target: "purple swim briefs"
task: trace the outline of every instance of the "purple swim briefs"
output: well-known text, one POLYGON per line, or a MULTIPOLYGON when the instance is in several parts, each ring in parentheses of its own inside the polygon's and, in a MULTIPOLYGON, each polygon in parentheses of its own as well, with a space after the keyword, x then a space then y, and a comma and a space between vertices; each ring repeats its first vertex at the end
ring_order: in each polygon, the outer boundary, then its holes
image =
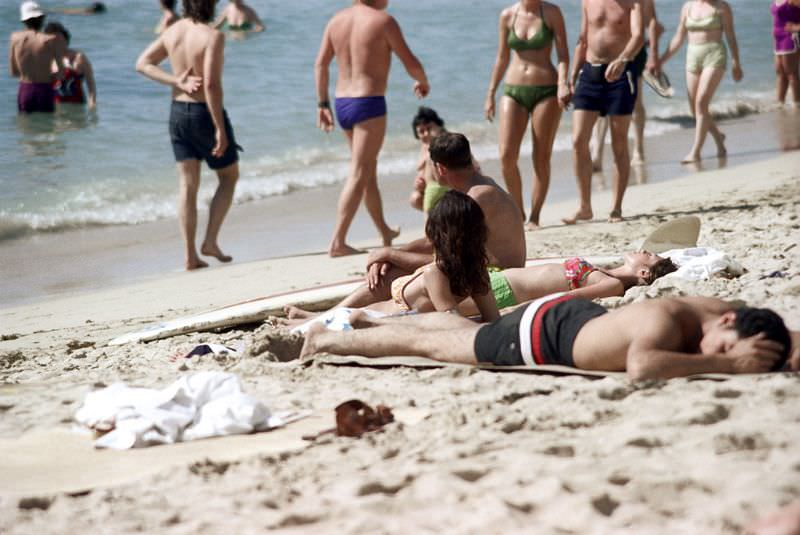
POLYGON ((55 93, 50 83, 38 83, 20 82, 18 93, 18 108, 19 112, 27 113, 36 112, 54 112, 55 108, 55 93))
POLYGON ((367 120, 386 115, 387 111, 385 96, 372 96, 370 97, 344 97, 335 99, 336 116, 342 129, 347 130, 351 130, 357 124, 367 120))

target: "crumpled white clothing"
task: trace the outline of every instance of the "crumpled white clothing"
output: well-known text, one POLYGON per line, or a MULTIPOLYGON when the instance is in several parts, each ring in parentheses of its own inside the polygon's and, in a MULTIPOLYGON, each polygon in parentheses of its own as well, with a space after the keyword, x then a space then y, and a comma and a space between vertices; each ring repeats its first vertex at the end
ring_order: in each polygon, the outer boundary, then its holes
POLYGON ((300 325, 291 329, 292 333, 306 334, 311 325, 317 323, 322 323, 327 329, 335 331, 343 331, 352 330, 353 328, 349 321, 350 316, 356 310, 361 310, 371 317, 376 318, 386 317, 387 314, 369 309, 364 308, 360 309, 348 307, 342 307, 331 309, 300 325))
POLYGON ((272 415, 264 404, 243 392, 238 375, 214 371, 206 371, 186 375, 162 390, 129 387, 123 383, 117 383, 103 389, 88 393, 82 406, 75 415, 76 422, 99 432, 109 431, 94 442, 96 448, 127 449, 219 436, 255 432, 282 426, 287 422, 284 417, 272 415))
POLYGON ((706 280, 719 273, 726 272, 732 276, 741 276, 745 270, 738 262, 722 251, 706 247, 693 247, 695 248, 677 249, 664 252, 660 256, 668 257, 678 266, 678 270, 665 276, 679 278, 692 281, 706 280))

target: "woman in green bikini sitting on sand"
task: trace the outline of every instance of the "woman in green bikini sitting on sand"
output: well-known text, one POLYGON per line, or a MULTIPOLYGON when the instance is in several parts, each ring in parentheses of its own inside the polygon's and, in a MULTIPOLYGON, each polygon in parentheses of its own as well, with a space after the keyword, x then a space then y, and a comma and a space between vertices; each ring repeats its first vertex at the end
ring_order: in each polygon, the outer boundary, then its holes
POLYGON ((224 24, 229 31, 254 32, 262 32, 265 28, 262 22, 255 11, 241 0, 230 0, 229 4, 224 8, 217 19, 213 24, 213 28, 220 29, 224 24))
MULTIPOLYGON (((459 303, 469 298, 473 308, 485 323, 499 318, 499 312, 491 289, 485 245, 488 233, 483 212, 477 202, 463 193, 451 189, 444 195, 429 214, 425 227, 426 235, 433 245, 435 261, 419 268, 412 274, 394 280, 391 287, 391 299, 372 304, 364 308, 389 315, 401 314, 405 312, 457 312, 459 303)), ((297 326, 318 315, 296 309, 295 319, 281 320, 285 326, 297 326)))

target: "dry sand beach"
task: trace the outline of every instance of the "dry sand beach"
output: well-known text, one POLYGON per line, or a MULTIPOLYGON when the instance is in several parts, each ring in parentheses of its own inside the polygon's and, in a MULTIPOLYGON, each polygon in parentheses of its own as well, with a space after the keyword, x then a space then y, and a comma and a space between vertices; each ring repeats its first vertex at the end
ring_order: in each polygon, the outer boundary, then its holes
MULTIPOLYGON (((363 256, 333 260, 316 255, 246 263, 190 274, 174 273, 128 286, 62 297, 0 311, 0 495, 0 533, 142 532, 177 533, 254 533, 267 531, 299 533, 740 533, 748 522, 800 496, 800 378, 796 373, 732 377, 724 381, 678 379, 631 385, 623 376, 600 379, 526 375, 453 368, 436 369, 343 367, 294 361, 300 342, 267 325, 215 333, 196 333, 150 343, 108 347, 109 339, 157 321, 276 292, 350 278, 363 272, 363 256), (284 452, 270 444, 270 433, 258 435, 261 446, 240 442, 199 441, 193 456, 174 455, 176 446, 157 447, 173 464, 156 470, 120 461, 98 487, 56 493, 45 489, 70 487, 64 472, 53 471, 36 484, 17 466, 37 457, 36 442, 25 439, 67 428, 86 391, 121 380, 139 386, 160 387, 193 370, 226 370, 239 374, 247 390, 274 408, 310 409, 324 415, 343 400, 358 398, 415 416, 358 439, 327 437, 310 444, 287 444, 284 452), (246 343, 245 356, 170 361, 170 357, 201 342, 240 342, 246 343)), ((699 243, 726 251, 748 270, 741 278, 690 282, 659 280, 650 288, 633 288, 625 297, 603 300, 611 307, 655 296, 704 295, 743 300, 781 312, 791 329, 800 329, 800 152, 789 152, 769 160, 632 188, 626 200, 628 220, 622 224, 592 223, 574 227, 552 226, 527 235, 528 257, 613 253, 630 249, 658 223, 680 215, 697 214, 703 222, 699 243)), ((546 205, 543 220, 551 223, 574 206, 572 201, 546 205)), ((66 443, 42 449, 42 464, 68 452, 66 443)), ((603 191, 595 197, 596 214, 607 214, 611 195, 603 191)), ((103 463, 121 453, 102 451, 103 463)), ((88 463, 77 469, 91 473, 97 467, 88 463)))

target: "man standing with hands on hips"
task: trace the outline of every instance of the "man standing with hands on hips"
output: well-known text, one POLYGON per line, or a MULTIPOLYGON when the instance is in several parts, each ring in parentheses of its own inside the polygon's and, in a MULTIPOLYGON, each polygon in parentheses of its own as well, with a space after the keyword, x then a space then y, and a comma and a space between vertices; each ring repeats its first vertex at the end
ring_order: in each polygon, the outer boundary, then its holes
POLYGON ((362 198, 370 215, 380 234, 384 246, 388 246, 400 232, 389 227, 384 218, 382 202, 377 183, 377 159, 386 132, 386 107, 385 96, 392 53, 396 54, 415 83, 413 89, 418 98, 426 97, 430 88, 424 69, 407 45, 397 20, 384 12, 389 0, 355 0, 354 5, 336 13, 326 26, 315 65, 315 77, 318 102, 317 126, 325 132, 330 132, 334 126, 328 90, 329 80, 329 65, 335 56, 338 67, 335 105, 337 119, 346 136, 351 153, 350 173, 339 198, 336 224, 328 253, 332 258, 361 252, 346 243, 346 235, 362 198))

